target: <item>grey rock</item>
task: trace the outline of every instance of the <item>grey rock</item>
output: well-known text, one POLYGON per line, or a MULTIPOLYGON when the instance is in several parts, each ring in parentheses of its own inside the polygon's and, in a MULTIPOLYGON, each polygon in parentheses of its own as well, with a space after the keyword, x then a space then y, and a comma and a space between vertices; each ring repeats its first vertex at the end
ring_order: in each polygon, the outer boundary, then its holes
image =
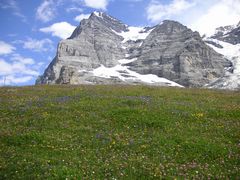
POLYGON ((219 44, 215 42, 208 40, 204 40, 205 43, 210 44, 218 48, 222 49, 224 47, 219 44))
POLYGON ((211 83, 206 85, 207 88, 219 89, 232 90, 239 90, 240 88, 240 83, 239 78, 240 80, 240 75, 234 76, 231 75, 233 74, 228 73, 223 77, 222 77, 211 83))
POLYGON ((192 32, 191 30, 177 22, 171 21, 164 21, 163 24, 156 26, 156 27, 145 40, 142 46, 142 51, 140 56, 137 61, 128 64, 131 69, 142 74, 155 74, 160 77, 164 77, 185 86, 190 87, 200 87, 219 77, 223 76, 224 72, 224 68, 231 66, 231 63, 222 56, 206 45, 202 40, 198 32, 192 32))
MULTIPOLYGON (((63 40, 59 43, 57 50, 57 54, 44 73, 44 74, 40 80, 38 80, 38 83, 49 84, 62 83, 64 78, 59 76, 66 74, 61 71, 62 67, 67 67, 72 69, 72 71, 77 71, 82 69, 89 71, 98 67, 102 64, 107 67, 115 66, 118 62, 117 60, 124 58, 125 54, 125 50, 122 47, 121 42, 123 38, 112 31, 112 29, 118 32, 125 31, 127 30, 126 25, 103 13, 101 18, 95 14, 97 13, 92 13, 89 19, 81 21, 80 25, 74 31, 69 39, 63 40)), ((79 73, 75 73, 76 76, 79 73)))
POLYGON ((220 27, 216 29, 216 33, 212 36, 211 37, 211 38, 221 40, 219 41, 223 41, 234 45, 236 44, 239 44, 240 42, 240 21, 237 26, 228 26, 220 27))
POLYGON ((225 73, 224 76, 218 79, 217 80, 206 85, 207 88, 225 89, 232 90, 239 90, 240 88, 240 51, 239 47, 240 39, 240 21, 238 25, 234 25, 217 28, 216 31, 215 35, 211 36, 211 38, 206 38, 205 42, 216 47, 215 50, 218 51, 224 55, 232 62, 233 66, 227 69, 228 72, 225 73), (232 54, 228 53, 232 51, 232 54))
MULTIPOLYGON (((194 32, 176 21, 164 21, 163 23, 153 27, 147 27, 140 33, 150 32, 146 39, 141 39, 134 41, 130 40, 124 43, 122 42, 124 38, 117 33, 128 32, 128 26, 124 24, 120 21, 104 13, 96 12, 91 14, 90 18, 82 20, 79 26, 75 29, 70 38, 61 41, 58 46, 56 56, 45 71, 43 75, 36 80, 36 84, 147 84, 138 80, 133 80, 123 81, 117 77, 105 78, 93 76, 95 75, 91 72, 102 65, 106 67, 113 67, 119 64, 118 60, 123 59, 130 59, 137 58, 137 60, 125 65, 131 70, 141 74, 153 74, 159 77, 163 77, 187 87, 201 87, 208 83, 215 81, 219 77, 223 76, 225 72, 224 68, 233 66, 230 62, 207 45, 202 40, 198 32, 194 32)), ((154 85, 169 85, 165 83, 155 83, 154 85)))

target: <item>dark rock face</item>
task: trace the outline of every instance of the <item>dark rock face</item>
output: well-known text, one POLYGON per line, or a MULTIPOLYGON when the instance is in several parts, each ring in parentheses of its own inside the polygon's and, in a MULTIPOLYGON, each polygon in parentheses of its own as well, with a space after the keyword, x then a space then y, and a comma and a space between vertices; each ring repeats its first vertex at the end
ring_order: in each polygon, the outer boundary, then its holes
POLYGON ((63 40, 59 43, 56 57, 50 64, 41 77, 37 80, 36 84, 89 84, 87 83, 96 84, 102 83, 113 84, 118 83, 131 84, 131 82, 126 82, 116 77, 109 79, 95 76, 92 71, 102 65, 110 68, 119 65, 119 60, 126 59, 128 60, 137 59, 129 63, 121 64, 133 71, 142 74, 153 74, 170 80, 187 87, 200 87, 224 75, 225 71, 224 68, 232 66, 230 62, 203 42, 198 32, 194 32, 176 21, 165 21, 157 26, 144 28, 140 33, 150 33, 146 38, 125 41, 121 33, 130 31, 128 26, 116 19, 104 13, 98 12, 93 12, 89 19, 82 20, 80 24, 74 31, 69 39, 63 40))
POLYGON ((222 41, 235 45, 239 43, 240 43, 240 21, 237 26, 230 26, 220 27, 216 29, 217 33, 210 38, 221 40, 219 41, 222 41))

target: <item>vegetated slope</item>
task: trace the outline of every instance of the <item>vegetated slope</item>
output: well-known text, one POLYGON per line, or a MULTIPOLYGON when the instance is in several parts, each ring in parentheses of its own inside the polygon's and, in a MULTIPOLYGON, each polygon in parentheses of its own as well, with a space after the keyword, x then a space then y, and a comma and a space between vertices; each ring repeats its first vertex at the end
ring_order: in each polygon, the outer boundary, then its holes
POLYGON ((240 177, 239 157, 240 121, 240 92, 216 91, 208 90, 148 87, 142 86, 36 86, 30 87, 12 88, 8 87, 0 88, 0 179, 37 179, 55 178, 108 179, 159 179, 159 177, 206 178, 230 178, 235 179, 240 177))

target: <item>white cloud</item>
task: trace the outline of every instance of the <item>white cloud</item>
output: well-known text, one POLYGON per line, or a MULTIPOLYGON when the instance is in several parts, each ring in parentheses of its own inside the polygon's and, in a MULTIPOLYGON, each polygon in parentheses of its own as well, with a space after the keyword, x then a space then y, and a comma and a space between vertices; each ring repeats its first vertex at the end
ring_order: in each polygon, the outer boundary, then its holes
POLYGON ((11 74, 13 72, 13 68, 11 64, 7 63, 5 60, 1 59, 0 60, 0 76, 5 76, 3 75, 11 74))
POLYGON ((195 2, 192 1, 192 2, 185 0, 174 0, 169 4, 163 4, 158 1, 154 0, 152 0, 148 6, 146 10, 147 10, 147 17, 151 22, 156 23, 160 22, 164 18, 172 18, 172 17, 182 13, 183 12, 192 7, 195 5, 195 2))
POLYGON ((214 34, 216 28, 222 26, 230 25, 238 23, 240 20, 240 0, 220 0, 213 5, 208 8, 204 14, 203 14, 197 19, 191 23, 190 22, 190 27, 195 30, 199 31, 201 34, 205 34, 210 35, 214 34))
POLYGON ((55 4, 53 0, 44 0, 42 4, 37 8, 36 17, 38 19, 44 22, 47 22, 53 19, 56 15, 56 2, 55 4))
POLYGON ((89 7, 97 9, 101 9, 106 10, 106 8, 109 2, 109 0, 84 0, 85 5, 89 7))
POLYGON ((70 37, 70 36, 76 27, 77 26, 72 26, 72 25, 66 22, 60 22, 58 23, 52 24, 51 26, 43 28, 40 29, 41 32, 50 33, 51 33, 53 37, 54 36, 58 37, 62 39, 66 39, 66 38, 70 37))
POLYGON ((0 55, 2 55, 11 54, 15 49, 16 48, 11 45, 3 41, 0 41, 0 55))
POLYGON ((42 63, 41 62, 35 63, 35 61, 31 58, 22 57, 22 56, 18 54, 14 54, 8 59, 10 60, 0 59, 0 85, 14 85, 18 84, 25 83, 35 78, 39 75, 39 69, 42 65, 42 63))
POLYGON ((32 50, 38 52, 45 52, 51 50, 53 50, 54 49, 52 40, 51 40, 47 38, 39 40, 30 38, 28 38, 28 39, 24 41, 21 41, 19 42, 23 44, 23 48, 32 50))
POLYGON ((17 54, 13 54, 11 58, 10 57, 11 61, 16 62, 18 62, 24 65, 31 65, 35 64, 35 61, 31 58, 27 58, 20 56, 22 55, 17 54))
POLYGON ((39 74, 39 72, 33 69, 30 68, 32 67, 28 65, 30 64, 25 64, 26 62, 24 63, 20 61, 8 62, 2 59, 0 59, 0 76, 15 75, 25 75, 38 76, 39 74))
POLYGON ((90 15, 91 14, 81 14, 77 16, 76 16, 74 20, 79 22, 84 19, 88 19, 90 15))
POLYGON ((240 0, 180 0, 173 0, 167 4, 160 3, 160 0, 152 0, 149 4, 146 9, 147 19, 152 23, 158 23, 165 19, 169 19, 176 20, 186 25, 192 29, 198 31, 202 34, 212 35, 217 27, 229 25, 236 24, 240 21, 240 0))
POLYGON ((6 86, 4 85, 13 85, 25 83, 30 81, 35 77, 31 76, 23 76, 17 77, 19 76, 7 75, 9 76, 0 77, 0 86, 2 85, 6 86))
POLYGON ((83 12, 83 9, 78 7, 68 7, 70 8, 66 8, 66 12, 70 13, 71 12, 83 12))

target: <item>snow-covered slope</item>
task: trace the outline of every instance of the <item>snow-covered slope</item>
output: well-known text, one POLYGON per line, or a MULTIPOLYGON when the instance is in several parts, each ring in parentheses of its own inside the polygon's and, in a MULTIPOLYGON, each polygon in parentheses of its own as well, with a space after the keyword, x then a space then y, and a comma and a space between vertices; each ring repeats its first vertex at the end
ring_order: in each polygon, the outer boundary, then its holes
POLYGON ((232 90, 240 88, 240 44, 237 44, 235 45, 225 42, 210 38, 207 38, 205 39, 209 46, 213 48, 214 50, 223 55, 232 62, 233 66, 232 72, 226 71, 226 72, 225 76, 212 83, 206 86, 210 88, 230 89, 232 90), (214 42, 211 44, 208 42, 214 42))
POLYGON ((185 87, 200 87, 224 75, 224 68, 231 67, 231 63, 206 45, 198 33, 193 31, 180 23, 175 21, 167 20, 153 27, 135 27, 129 26, 105 13, 101 12, 93 12, 88 19, 83 19, 68 39, 63 40, 59 43, 56 55, 45 71, 44 74, 37 79, 36 84, 132 84, 142 84, 185 87))
POLYGON ((169 86, 184 87, 176 83, 165 78, 162 78, 152 74, 149 74, 143 75, 130 70, 129 70, 127 66, 123 66, 120 64, 113 67, 108 68, 102 65, 98 68, 93 70, 92 72, 94 75, 95 76, 105 78, 113 78, 115 77, 121 79, 122 81, 131 83, 132 82, 136 82, 148 84, 153 84, 167 86, 169 86))
POLYGON ((129 28, 128 26, 128 31, 123 31, 120 33, 118 33, 113 30, 114 32, 120 36, 121 36, 125 39, 121 42, 123 43, 128 42, 126 41, 131 40, 133 41, 146 39, 146 38, 150 33, 153 29, 151 29, 147 31, 146 32, 145 28, 141 27, 136 27, 130 26, 129 28))

